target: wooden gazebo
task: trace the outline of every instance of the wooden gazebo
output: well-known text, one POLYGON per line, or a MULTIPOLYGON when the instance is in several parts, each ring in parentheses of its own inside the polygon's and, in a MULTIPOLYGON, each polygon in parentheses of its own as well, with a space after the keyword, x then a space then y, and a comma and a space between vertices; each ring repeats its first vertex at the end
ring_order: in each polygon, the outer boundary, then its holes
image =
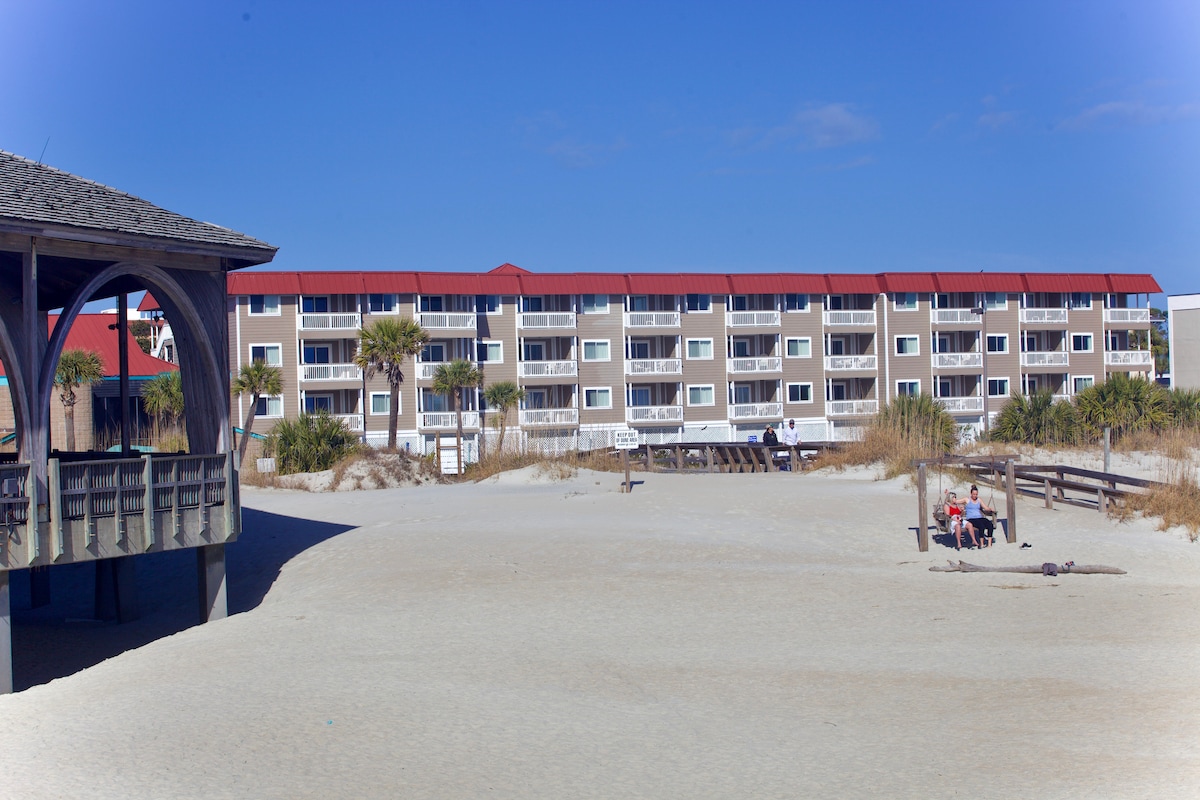
POLYGON ((96 571, 111 576, 119 598, 122 583, 131 581, 132 555, 187 547, 197 549, 201 621, 226 615, 224 545, 238 536, 240 519, 230 417, 226 276, 229 271, 272 261, 276 248, 232 230, 183 217, 111 188, 0 150, 0 354, 7 376, 14 414, 17 450, 15 463, 0 463, 0 692, 12 691, 10 571, 84 561, 109 562, 113 568, 96 571), (122 454, 57 453, 50 450, 50 413, 57 363, 72 321, 90 300, 118 297, 120 342, 126 342, 126 296, 140 290, 152 290, 175 334, 186 407, 189 453, 166 456, 133 453, 126 433, 122 454), (61 319, 50 334, 48 312, 61 307, 61 319))

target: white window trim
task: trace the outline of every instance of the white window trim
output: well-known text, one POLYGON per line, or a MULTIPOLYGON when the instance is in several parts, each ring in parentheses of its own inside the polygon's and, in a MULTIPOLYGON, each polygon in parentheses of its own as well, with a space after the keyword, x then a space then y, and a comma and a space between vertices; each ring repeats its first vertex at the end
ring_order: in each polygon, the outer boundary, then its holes
POLYGON ((1095 375, 1071 375, 1071 382, 1072 394, 1077 394, 1081 389, 1076 388, 1076 381, 1083 379, 1091 380, 1091 386, 1095 385, 1095 375))
MULTIPOLYGON (((494 296, 497 300, 495 311, 489 310, 482 312, 485 316, 499 316, 503 314, 504 299, 504 295, 499 295, 483 294, 480 296, 489 297, 494 296)), ((478 315, 478 306, 473 296, 472 301, 473 305, 473 309, 478 315)))
POLYGON ((487 346, 498 345, 500 353, 499 357, 495 359, 490 358, 485 361, 478 361, 478 352, 475 353, 477 363, 490 364, 504 363, 504 345, 503 340, 483 339, 477 339, 477 349, 480 344, 487 346))
POLYGON ((920 295, 916 292, 898 292, 893 295, 893 311, 898 312, 914 312, 920 310, 920 295), (904 306, 900 306, 898 302, 898 297, 902 295, 911 295, 914 299, 914 303, 912 307, 904 306))
POLYGON ((611 295, 605 293, 595 294, 580 294, 580 313, 591 315, 606 315, 611 313, 611 295), (597 297, 603 297, 606 301, 604 310, 585 310, 584 305, 584 297, 588 296, 597 297))
POLYGON ((1011 380, 1006 377, 1001 378, 989 378, 988 381, 989 384, 994 381, 1004 381, 1007 391, 1000 393, 992 393, 990 385, 985 387, 988 393, 988 397, 1008 397, 1011 393, 1011 380))
POLYGON ((610 362, 612 347, 610 339, 588 339, 581 342, 580 354, 582 362, 591 363, 597 363, 610 362), (605 358, 588 358, 586 355, 586 346, 589 344, 597 344, 600 343, 605 343, 608 354, 605 358))
POLYGON ((683 302, 682 306, 684 313, 701 314, 709 314, 713 313, 713 295, 710 293, 689 293, 685 292, 683 295, 683 302), (688 296, 693 294, 702 297, 706 296, 709 298, 708 307, 703 309, 688 309, 688 296))
POLYGON ((1067 305, 1069 310, 1081 310, 1079 311, 1091 310, 1095 307, 1094 294, 1090 292, 1070 292, 1067 297, 1067 305), (1082 305, 1076 306, 1074 303, 1074 294, 1086 295, 1088 299, 1087 305, 1082 305))
POLYGON ((581 391, 585 410, 609 410, 613 408, 613 391, 611 386, 590 386, 586 387, 582 387, 581 391), (609 405, 604 406, 593 406, 587 404, 588 391, 603 392, 608 392, 609 405))
POLYGON ((800 292, 784 292, 782 305, 785 313, 810 313, 812 305, 811 298, 808 293, 800 292), (787 309, 787 295, 802 296, 806 298, 806 303, 804 309, 787 309))
POLYGON ((365 301, 364 308, 366 314, 374 316, 392 316, 400 314, 400 298, 398 293, 390 292, 369 292, 365 294, 365 301), (385 297, 389 296, 393 298, 392 311, 382 310, 376 311, 371 309, 370 304, 371 295, 380 295, 385 297))
POLYGON ((899 397, 901 393, 899 388, 901 384, 916 384, 916 391, 914 394, 920 395, 921 391, 921 383, 920 379, 904 379, 904 380, 895 380, 894 396, 899 397))
POLYGON ((1091 332, 1083 332, 1075 333, 1073 332, 1069 334, 1070 340, 1070 352, 1077 353, 1091 353, 1095 351, 1095 335, 1091 332), (1085 349, 1075 349, 1075 337, 1084 336, 1088 337, 1089 347, 1085 349))
POLYGON ((1001 354, 1009 354, 1009 337, 1007 333, 999 334, 993 333, 986 336, 984 344, 985 351, 990 354, 1000 355, 1001 354), (987 346, 987 338, 995 338, 1002 338, 1004 342, 1004 348, 1000 350, 990 350, 987 346))
POLYGON ((687 405, 691 407, 712 406, 716 405, 715 384, 687 384, 687 405), (693 403, 691 399, 691 391, 693 388, 698 389, 707 389, 710 394, 711 398, 710 402, 693 403))
POLYGON ((896 335, 894 338, 894 347, 893 352, 895 356, 900 358, 905 357, 920 356, 920 335, 896 335), (898 346, 899 340, 911 340, 915 342, 916 348, 915 352, 907 352, 901 353, 898 346))
POLYGON ((247 316, 260 317, 270 317, 281 316, 282 310, 281 296, 277 294, 257 294, 253 295, 246 295, 246 302, 247 316), (271 311, 255 312, 251 310, 251 296, 262 296, 264 299, 264 309, 267 305, 265 298, 275 297, 275 310, 271 311))
POLYGON ((792 358, 796 359, 803 358, 812 358, 812 337, 789 336, 785 337, 784 348, 784 354, 785 358, 792 358), (788 343, 793 340, 798 341, 808 341, 808 355, 791 355, 788 343))
POLYGON ((248 348, 249 358, 247 364, 253 364, 254 360, 253 355, 253 351, 255 347, 268 348, 277 348, 279 352, 279 363, 274 363, 264 360, 269 366, 283 367, 283 349, 281 343, 251 343, 248 348))
POLYGON ((981 294, 980 302, 982 307, 986 308, 987 312, 996 311, 1008 310, 1008 295, 1004 292, 985 292, 981 294), (988 305, 987 298, 988 294, 998 295, 1003 299, 994 305, 988 305))
POLYGON ((713 360, 715 356, 714 338, 690 338, 685 340, 684 351, 685 358, 688 360, 713 360), (688 346, 690 342, 709 342, 710 356, 692 356, 688 355, 689 350, 688 346))
POLYGON ((310 392, 304 392, 304 405, 306 408, 308 399, 327 398, 329 402, 329 412, 333 414, 334 398, 333 393, 327 392, 318 392, 314 393, 310 392))
POLYGON ((260 400, 265 400, 268 413, 262 414, 256 414, 256 419, 279 419, 285 417, 284 399, 282 395, 264 395, 260 395, 260 400), (279 400, 280 414, 271 414, 269 411, 271 404, 271 400, 279 400))
MULTIPOLYGON (((380 412, 374 411, 374 397, 386 397, 390 406, 390 392, 370 392, 368 400, 368 414, 372 416, 387 416, 390 412, 387 410, 380 412)), ((398 406, 402 406, 402 396, 398 395, 397 400, 398 406)), ((401 411, 397 409, 398 415, 401 411)))
POLYGON ((785 386, 784 399, 786 404, 790 405, 813 404, 815 396, 812 382, 788 382, 785 386), (809 386, 808 395, 810 399, 804 400, 792 401, 790 398, 790 386, 809 386))

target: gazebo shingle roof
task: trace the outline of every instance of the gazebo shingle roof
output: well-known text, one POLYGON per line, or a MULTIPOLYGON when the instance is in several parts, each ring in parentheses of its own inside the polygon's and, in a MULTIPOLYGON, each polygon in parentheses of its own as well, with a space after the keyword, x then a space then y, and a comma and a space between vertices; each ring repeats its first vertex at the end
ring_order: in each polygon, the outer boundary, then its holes
POLYGON ((193 245, 242 248, 260 253, 246 255, 255 262, 269 260, 277 248, 238 232, 210 223, 198 221, 166 210, 124 192, 5 151, 0 150, 0 219, 65 226, 176 241, 193 245))

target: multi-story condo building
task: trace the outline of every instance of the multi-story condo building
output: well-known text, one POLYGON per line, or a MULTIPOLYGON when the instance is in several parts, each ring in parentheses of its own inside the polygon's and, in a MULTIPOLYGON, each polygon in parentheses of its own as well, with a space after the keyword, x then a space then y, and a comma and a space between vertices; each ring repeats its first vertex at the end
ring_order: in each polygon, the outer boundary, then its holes
MULTIPOLYGON (((382 377, 367 381, 353 360, 360 329, 383 315, 411 316, 431 334, 431 342, 405 372, 398 412, 402 446, 425 452, 456 425, 451 403, 431 390, 436 365, 460 357, 479 364, 487 384, 507 379, 525 388, 525 400, 509 420, 510 442, 553 449, 603 445, 615 429, 636 428, 648 443, 740 440, 784 419, 795 419, 806 441, 851 439, 867 418, 899 394, 932 393, 965 426, 979 431, 1012 393, 1045 388, 1065 398, 1117 371, 1151 377, 1149 294, 1161 291, 1151 275, 923 273, 847 274, 536 274, 507 264, 485 273, 373 272, 238 272, 228 275, 232 368, 259 358, 282 367, 285 392, 261 401, 255 426, 257 433, 302 410, 328 409, 374 444, 386 437, 389 395, 382 377)), ((494 418, 475 391, 465 398, 464 428, 473 443, 494 418)), ((234 414, 244 420, 248 398, 236 398, 234 414)))

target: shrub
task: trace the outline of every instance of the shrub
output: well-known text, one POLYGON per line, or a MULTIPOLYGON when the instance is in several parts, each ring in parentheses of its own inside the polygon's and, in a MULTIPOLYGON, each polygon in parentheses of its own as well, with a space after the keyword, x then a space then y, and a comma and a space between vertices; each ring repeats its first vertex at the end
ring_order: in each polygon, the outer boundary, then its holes
POLYGON ((1024 443, 1037 446, 1050 445, 1066 445, 1078 443, 1080 436, 1079 426, 1075 409, 1068 401, 1055 401, 1049 388, 1043 388, 1030 395, 1014 393, 1004 405, 990 429, 991 438, 998 441, 1024 443))
POLYGON ((276 424, 266 442, 264 449, 265 454, 275 457, 278 473, 283 475, 301 472, 310 472, 328 469, 344 457, 358 450, 360 446, 358 439, 346 426, 343 421, 322 410, 312 414, 303 413, 294 420, 282 420, 276 424))
POLYGON ((1158 384, 1139 378, 1131 378, 1124 373, 1114 373, 1105 381, 1087 388, 1075 396, 1075 405, 1080 423, 1084 433, 1093 438, 1100 436, 1104 427, 1110 427, 1115 438, 1141 431, 1160 429, 1166 426, 1170 420, 1168 393, 1158 384))
POLYGON ((849 443, 836 454, 829 454, 818 461, 821 466, 844 467, 853 464, 883 463, 886 479, 910 472, 912 461, 925 458, 937 458, 954 449, 958 441, 959 431, 957 423, 936 399, 926 394, 910 396, 901 396, 882 408, 872 421, 860 441, 849 443))
POLYGON ((1167 391, 1167 406, 1171 424, 1178 427, 1193 428, 1200 427, 1200 390, 1192 389, 1175 388, 1167 391))

